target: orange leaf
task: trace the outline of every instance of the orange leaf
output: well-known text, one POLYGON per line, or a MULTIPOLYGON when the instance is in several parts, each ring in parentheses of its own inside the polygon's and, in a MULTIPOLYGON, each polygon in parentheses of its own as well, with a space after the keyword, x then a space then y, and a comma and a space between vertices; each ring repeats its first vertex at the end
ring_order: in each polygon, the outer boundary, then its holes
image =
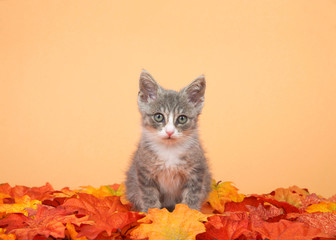
POLYGON ((119 197, 115 196, 106 197, 102 199, 100 199, 91 195, 83 193, 78 193, 79 198, 73 198, 66 201, 63 205, 68 211, 78 212, 80 214, 89 215, 89 219, 95 223, 93 224, 80 226, 80 231, 77 237, 85 236, 91 239, 95 239, 98 235, 103 234, 110 236, 127 225, 133 223, 144 216, 140 214, 135 212, 128 211, 128 208, 121 204, 119 197))
POLYGON ((174 211, 171 213, 166 209, 149 209, 147 216, 140 222, 145 222, 152 221, 148 224, 143 223, 136 229, 131 233, 132 237, 141 239, 143 238, 147 238, 155 240, 166 240, 177 239, 190 240, 195 239, 196 235, 200 233, 205 232, 205 226, 201 221, 206 221, 206 216, 196 210, 189 209, 187 205, 181 204, 177 204, 174 211))
POLYGON ((87 217, 78 218, 74 215, 70 215, 64 208, 60 207, 56 208, 39 205, 36 211, 30 211, 36 213, 30 217, 26 217, 22 215, 14 214, 9 215, 8 217, 0 221, 0 225, 6 224, 8 229, 12 229, 8 233, 14 233, 19 239, 26 240, 33 240, 36 235, 40 235, 48 238, 50 236, 57 238, 64 238, 65 224, 69 222, 79 225, 83 223, 88 223, 87 217))
POLYGON ((212 190, 209 195, 207 201, 209 202, 213 209, 220 213, 223 213, 225 208, 225 203, 230 202, 242 202, 245 196, 241 194, 238 193, 238 189, 237 188, 233 186, 231 182, 220 182, 216 183, 214 179, 212 182, 212 190))
POLYGON ((17 237, 13 234, 6 234, 4 229, 0 228, 0 239, 3 240, 15 240, 16 238, 17 237))
POLYGON ((326 234, 319 229, 312 227, 307 224, 300 222, 294 222, 282 219, 278 222, 270 223, 266 222, 252 223, 253 227, 251 228, 255 231, 259 233, 264 237, 269 239, 286 240, 290 239, 305 240, 309 240, 320 237, 329 237, 331 236, 326 234))
POLYGON ((66 227, 68 231, 69 236, 70 234, 70 239, 73 240, 87 240, 87 238, 86 237, 82 237, 78 238, 77 236, 78 234, 75 229, 74 225, 70 223, 68 223, 67 222, 66 227))

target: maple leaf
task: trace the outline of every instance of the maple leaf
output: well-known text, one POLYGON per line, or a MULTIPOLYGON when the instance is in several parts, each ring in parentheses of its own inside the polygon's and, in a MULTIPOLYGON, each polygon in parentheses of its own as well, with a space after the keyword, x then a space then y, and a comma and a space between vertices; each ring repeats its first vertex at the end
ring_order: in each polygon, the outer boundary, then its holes
POLYGON ((336 214, 336 203, 332 202, 322 201, 322 202, 315 204, 313 204, 306 208, 305 211, 310 213, 317 212, 335 212, 336 214))
POLYGON ((12 197, 8 194, 0 192, 0 204, 6 203, 3 201, 6 201, 6 199, 10 199, 12 197))
POLYGON ((111 196, 100 199, 88 194, 84 193, 79 193, 77 198, 68 199, 62 206, 69 211, 76 212, 80 214, 89 215, 89 219, 95 223, 91 225, 80 225, 80 231, 77 237, 85 236, 91 239, 95 239, 99 235, 105 233, 109 236, 112 236, 112 233, 117 231, 143 217, 140 213, 128 211, 128 208, 121 204, 119 197, 115 196, 111 196))
POLYGON ((112 196, 114 195, 112 191, 110 190, 114 190, 111 187, 107 186, 102 186, 99 188, 95 188, 91 186, 82 186, 82 189, 78 191, 81 193, 86 193, 94 196, 98 198, 103 198, 108 196, 112 196))
POLYGON ((5 229, 0 228, 0 239, 3 240, 15 240, 16 238, 17 237, 13 234, 7 234, 5 233, 5 229))
POLYGON ((206 216, 199 211, 188 208, 188 206, 183 204, 177 204, 173 212, 170 212, 166 209, 149 209, 146 217, 139 221, 146 222, 142 224, 131 233, 132 238, 145 238, 157 240, 169 240, 173 239, 180 240, 190 240, 195 239, 196 235, 206 231, 204 224, 200 221, 206 221, 206 216))
POLYGON ((247 213, 243 212, 241 213, 231 213, 225 216, 215 215, 208 218, 208 222, 205 223, 206 231, 205 233, 198 234, 196 237, 197 240, 206 240, 217 239, 226 240, 237 239, 241 237, 247 237, 251 240, 254 234, 252 232, 249 228, 249 221, 247 213))
POLYGON ((87 221, 87 217, 78 218, 73 214, 71 215, 62 207, 55 208, 41 205, 38 205, 37 210, 30 212, 35 212, 35 215, 27 217, 23 215, 13 214, 9 215, 6 219, 0 220, 0 226, 5 223, 8 233, 14 233, 19 239, 26 240, 32 240, 35 236, 40 235, 48 238, 50 236, 57 238, 64 238, 65 224, 69 222, 74 224, 79 225, 83 223, 90 223, 87 221))
POLYGON ((0 184, 0 192, 8 194, 12 197, 15 198, 19 198, 24 196, 27 195, 32 199, 40 200, 41 201, 45 199, 49 199, 50 193, 54 191, 53 187, 48 183, 47 182, 44 186, 38 187, 34 187, 30 188, 25 186, 17 185, 15 187, 11 187, 8 183, 4 184, 0 184))
POLYGON ((302 201, 305 197, 309 195, 308 191, 307 191, 296 186, 291 186, 293 187, 285 188, 278 188, 274 191, 271 194, 275 200, 289 203, 289 204, 293 205, 298 208, 302 206, 302 201))
POLYGON ((234 212, 243 211, 247 212, 248 210, 246 206, 248 205, 251 206, 258 207, 259 204, 264 204, 264 201, 257 198, 258 197, 252 196, 248 196, 250 197, 245 197, 243 201, 241 202, 227 202, 225 205, 225 212, 234 212))
POLYGON ((123 205, 127 205, 131 203, 126 199, 126 191, 125 184, 123 183, 121 184, 117 184, 102 186, 99 188, 95 188, 91 186, 87 186, 81 187, 84 189, 78 190, 79 191, 77 192, 90 194, 98 198, 103 198, 107 196, 119 196, 121 201, 123 205))
POLYGON ((275 206, 284 210, 286 214, 289 213, 300 213, 300 210, 296 207, 295 206, 283 201, 279 201, 271 197, 262 195, 253 195, 253 196, 258 198, 258 199, 263 201, 274 205, 275 206))
POLYGON ((67 223, 66 226, 66 228, 68 232, 65 234, 69 236, 67 237, 73 240, 87 240, 87 238, 86 237, 82 237, 78 238, 78 232, 76 232, 75 227, 73 224, 69 223, 67 223))
POLYGON ((38 204, 40 204, 42 203, 38 200, 30 200, 32 199, 28 196, 26 195, 24 196, 15 198, 15 203, 9 204, 1 204, 0 207, 0 212, 2 212, 7 214, 12 213, 22 213, 27 216, 28 216, 28 214, 26 210, 26 208, 31 208, 36 209, 38 204))
POLYGON ((219 182, 217 183, 214 179, 212 182, 212 191, 210 192, 207 200, 213 209, 220 213, 223 213, 225 208, 225 203, 233 201, 234 202, 242 202, 245 196, 241 194, 238 193, 238 189, 237 188, 233 186, 231 182, 219 182))
POLYGON ((330 234, 336 237, 336 214, 334 214, 327 212, 329 213, 321 213, 305 214, 298 216, 298 217, 297 221, 306 223, 311 226, 315 228, 321 229, 324 233, 330 234))
POLYGON ((330 202, 335 202, 336 204, 336 195, 334 195, 328 199, 330 202))
POLYGON ((330 237, 330 235, 326 234, 319 229, 312 227, 307 224, 300 222, 294 222, 282 219, 278 222, 271 223, 263 221, 258 221, 252 220, 252 230, 253 230, 261 234, 265 238, 269 239, 286 240, 290 239, 301 240, 309 240, 320 237, 324 238, 330 237))
POLYGON ((111 186, 107 186, 111 192, 112 194, 112 195, 116 196, 120 196, 120 201, 121 199, 122 204, 127 205, 131 204, 130 203, 126 197, 126 188, 124 183, 119 184, 121 185, 115 184, 111 186))
POLYGON ((314 193, 312 194, 311 194, 307 196, 302 201, 302 208, 304 209, 313 204, 317 204, 321 202, 322 201, 324 200, 318 196, 314 193))
POLYGON ((250 215, 250 216, 255 218, 256 217, 266 221, 273 218, 277 217, 284 214, 283 210, 272 205, 264 206, 260 204, 259 205, 257 208, 252 206, 247 205, 246 207, 248 208, 250 215))
POLYGON ((0 228, 6 228, 6 232, 9 232, 14 229, 23 228, 27 226, 28 226, 25 222, 26 220, 27 222, 30 218, 20 213, 16 213, 18 214, 11 214, 7 216, 7 217, 0 220, 0 228))
POLYGON ((7 183, 4 183, 0 184, 0 193, 2 193, 9 194, 11 190, 11 186, 7 183))

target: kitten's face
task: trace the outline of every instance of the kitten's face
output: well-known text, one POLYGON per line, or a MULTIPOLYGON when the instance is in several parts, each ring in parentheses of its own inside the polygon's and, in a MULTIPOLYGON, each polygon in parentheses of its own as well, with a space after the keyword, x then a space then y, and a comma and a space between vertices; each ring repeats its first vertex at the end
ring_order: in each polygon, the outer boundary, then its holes
POLYGON ((143 71, 140 77, 140 88, 138 100, 139 109, 141 113, 142 117, 143 131, 150 140, 169 145, 179 143, 184 140, 191 139, 197 135, 197 120, 198 116, 201 112, 204 100, 205 82, 204 77, 201 76, 195 80, 189 85, 178 92, 171 90, 166 90, 159 86, 153 78, 148 72, 143 71))

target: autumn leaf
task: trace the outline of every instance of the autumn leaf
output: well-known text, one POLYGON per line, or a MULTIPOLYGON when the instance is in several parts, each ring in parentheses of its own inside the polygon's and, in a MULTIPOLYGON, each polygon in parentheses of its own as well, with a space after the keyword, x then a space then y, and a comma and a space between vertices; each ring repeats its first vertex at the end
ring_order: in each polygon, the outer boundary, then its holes
POLYGON ((112 191, 111 192, 111 187, 107 186, 102 186, 99 188, 95 188, 91 186, 83 186, 81 190, 78 191, 81 193, 86 193, 94 196, 98 198, 103 198, 108 196, 112 196, 114 195, 112 191))
POLYGON ((336 203, 336 194, 334 195, 328 199, 328 201, 336 203))
POLYGON ((285 211, 286 215, 288 213, 300 213, 300 209, 284 201, 279 201, 271 197, 262 195, 253 195, 253 196, 258 198, 258 199, 271 204, 279 208, 281 208, 285 211))
POLYGON ((75 227, 74 225, 68 222, 66 225, 67 233, 66 233, 71 240, 87 240, 87 238, 86 237, 82 237, 78 238, 78 232, 76 232, 75 227))
POLYGON ((181 204, 177 204, 174 211, 170 212, 166 209, 149 209, 147 216, 140 222, 145 222, 152 221, 149 224, 143 223, 131 233, 132 237, 138 239, 147 238, 150 240, 169 240, 173 239, 178 240, 190 240, 195 239, 196 235, 200 233, 205 232, 205 226, 201 221, 206 221, 206 216, 198 211, 197 210, 189 209, 187 205, 181 204))
POLYGON ((226 240, 237 239, 241 237, 248 237, 248 239, 252 239, 251 237, 254 235, 249 228, 249 221, 247 213, 242 212, 240 213, 228 213, 230 214, 225 216, 215 215, 208 218, 208 222, 205 223, 206 231, 207 232, 197 235, 196 240, 208 240, 217 239, 226 240))
POLYGON ((266 221, 270 219, 284 215, 284 211, 280 208, 278 208, 272 205, 268 205, 264 206, 260 204, 258 207, 249 206, 249 205, 246 206, 249 211, 251 217, 256 217, 266 221))
POLYGON ((3 240, 15 240, 16 238, 17 237, 13 234, 7 234, 5 233, 5 229, 0 228, 0 239, 3 240))
POLYGON ((32 199, 41 201, 49 198, 50 194, 54 191, 53 187, 48 183, 47 182, 44 186, 38 187, 34 187, 30 188, 25 186, 17 185, 15 187, 11 187, 8 183, 4 184, 0 184, 0 192, 8 194, 12 197, 14 198, 18 198, 22 197, 26 195, 30 197, 32 199))
POLYGON ((95 188, 91 186, 86 186, 82 187, 82 189, 77 191, 77 192, 82 193, 86 193, 94 196, 98 198, 103 198, 109 196, 119 196, 121 201, 123 205, 127 205, 131 203, 126 199, 126 193, 125 184, 123 183, 121 184, 117 184, 101 186, 100 188, 95 188))
POLYGON ((91 195, 83 193, 79 193, 77 198, 73 198, 66 201, 63 205, 68 211, 77 212, 84 215, 88 215, 90 220, 95 223, 91 225, 82 225, 79 232, 78 237, 85 236, 90 239, 95 239, 99 235, 105 233, 109 236, 111 236, 113 232, 117 232, 118 229, 121 229, 127 225, 134 222, 143 217, 140 213, 132 212, 128 211, 128 208, 121 204, 119 197, 115 196, 106 197, 102 199, 100 199, 91 195))
POLYGON ((282 202, 286 202, 298 208, 300 208, 302 205, 302 201, 305 197, 309 195, 308 191, 307 191, 296 186, 291 186, 293 187, 285 188, 278 188, 273 192, 271 194, 275 200, 282 202))
POLYGON ((336 214, 330 213, 331 212, 326 213, 316 212, 318 213, 309 214, 305 214, 299 215, 297 221, 306 223, 311 226, 315 228, 321 229, 324 233, 330 234, 336 237, 336 214))
POLYGON ((278 222, 271 223, 263 221, 257 223, 255 222, 252 223, 253 227, 252 228, 254 231, 259 233, 265 238, 269 239, 286 240, 290 239, 303 240, 309 240, 320 237, 324 237, 326 238, 331 236, 325 233, 317 228, 312 227, 307 224, 300 222, 294 222, 282 219, 278 222))
POLYGON ((336 203, 332 202, 329 202, 323 201, 322 202, 315 204, 313 204, 306 208, 305 211, 309 213, 318 212, 335 212, 336 214, 336 203))
POLYGON ((26 210, 27 208, 31 208, 36 209, 38 204, 42 204, 41 203, 39 200, 30 200, 32 199, 28 196, 26 195, 24 196, 15 198, 15 203, 9 204, 1 204, 0 207, 0 212, 7 213, 5 214, 14 213, 22 213, 27 216, 28 216, 28 214, 26 210))
POLYGON ((65 224, 69 222, 74 224, 79 225, 83 223, 91 223, 87 219, 87 217, 78 218, 72 214, 71 215, 62 207, 54 208, 41 205, 38 205, 35 215, 27 217, 20 215, 22 216, 16 214, 14 219, 11 214, 7 219, 4 219, 4 221, 0 220, 0 225, 6 223, 9 233, 14 233, 19 239, 26 240, 33 240, 35 236, 40 235, 46 237, 51 236, 57 238, 64 238, 65 224))
POLYGON ((5 203, 6 202, 6 198, 7 199, 13 198, 8 194, 0 192, 0 204, 1 204, 5 203), (4 203, 4 199, 5 201, 4 203))
POLYGON ((130 211, 130 205, 126 198, 124 183, 107 185, 96 188, 89 186, 76 191, 66 187, 56 192, 49 183, 41 187, 11 186, 7 184, 0 184, 0 240, 6 240, 22 239, 27 240, 63 239, 82 240, 92 239, 97 240, 125 240, 145 238, 150 239, 195 239, 199 240, 228 239, 242 240, 251 239, 336 239, 336 195, 328 199, 322 197, 295 186, 288 188, 278 188, 269 194, 253 195, 246 196, 238 193, 238 189, 229 182, 219 182, 213 181, 210 195, 201 210, 212 215, 205 215, 182 204, 178 204, 173 213, 163 209, 150 209, 148 215, 130 211))
POLYGON ((212 182, 212 190, 209 195, 207 201, 208 202, 209 202, 213 209, 220 213, 223 213, 225 208, 225 203, 233 201, 234 202, 242 202, 245 196, 241 194, 238 193, 238 189, 237 188, 233 186, 231 182, 219 182, 217 183, 214 179, 212 182))
POLYGON ((243 211, 247 212, 248 210, 246 206, 251 206, 258 207, 259 204, 264 204, 264 201, 254 196, 248 196, 250 197, 245 197, 243 201, 241 202, 227 202, 225 205, 225 212, 236 212, 243 211))
POLYGON ((30 218, 20 213, 13 213, 4 218, 0 220, 0 228, 5 228, 7 233, 14 229, 24 228, 25 227, 29 225, 25 222, 28 221, 29 221, 30 218))
POLYGON ((120 196, 120 201, 121 199, 122 204, 127 205, 131 204, 130 203, 126 197, 126 188, 124 183, 119 184, 121 185, 115 184, 111 186, 107 186, 107 188, 111 191, 112 195, 116 196, 120 196))
POLYGON ((322 201, 324 200, 318 196, 314 193, 312 194, 311 194, 305 197, 302 201, 302 208, 305 209, 309 206, 313 204, 317 204, 321 202, 322 201))

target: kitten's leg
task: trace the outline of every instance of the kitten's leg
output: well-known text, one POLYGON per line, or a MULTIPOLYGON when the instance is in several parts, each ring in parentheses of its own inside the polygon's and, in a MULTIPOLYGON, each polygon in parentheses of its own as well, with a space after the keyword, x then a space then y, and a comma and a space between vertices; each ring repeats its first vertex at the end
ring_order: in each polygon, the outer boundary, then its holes
POLYGON ((201 201, 203 200, 202 197, 203 196, 202 191, 202 183, 203 185, 202 177, 198 176, 199 177, 194 177, 190 178, 184 186, 184 188, 182 194, 182 201, 181 203, 188 205, 189 208, 199 210, 201 206, 202 202, 201 201))
POLYGON ((154 180, 150 178, 146 171, 144 170, 140 170, 142 171, 138 171, 138 178, 140 191, 142 196, 141 197, 142 200, 141 209, 138 210, 142 212, 147 212, 149 208, 161 208, 160 198, 160 194, 156 184, 154 180))

